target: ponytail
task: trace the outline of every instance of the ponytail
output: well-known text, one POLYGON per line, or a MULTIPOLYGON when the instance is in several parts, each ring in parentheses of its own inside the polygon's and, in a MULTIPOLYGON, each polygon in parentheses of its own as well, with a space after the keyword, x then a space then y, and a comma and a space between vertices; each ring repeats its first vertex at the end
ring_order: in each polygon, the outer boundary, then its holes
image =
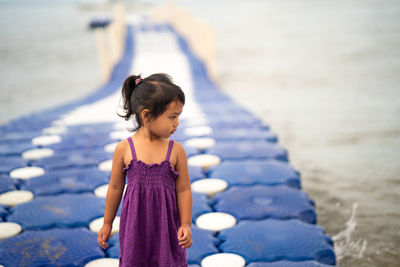
POLYGON ((123 108, 126 113, 127 114, 123 115, 118 114, 118 116, 125 118, 125 120, 128 120, 132 114, 136 113, 135 112, 132 108, 131 102, 132 100, 132 95, 135 88, 139 86, 140 82, 136 82, 141 80, 140 74, 139 76, 134 75, 130 75, 132 76, 127 77, 124 82, 122 88, 123 104, 123 108))

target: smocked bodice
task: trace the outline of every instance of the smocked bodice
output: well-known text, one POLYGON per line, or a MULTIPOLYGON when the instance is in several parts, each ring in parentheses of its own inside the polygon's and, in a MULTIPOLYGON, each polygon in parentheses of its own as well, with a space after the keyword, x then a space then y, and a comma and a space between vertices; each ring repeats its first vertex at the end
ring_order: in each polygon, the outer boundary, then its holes
POLYGON ((131 149, 132 155, 132 159, 130 163, 123 169, 126 174, 128 186, 137 185, 149 187, 160 186, 162 187, 174 189, 175 181, 179 174, 172 166, 169 160, 173 145, 174 141, 172 140, 169 141, 168 151, 165 160, 159 163, 148 164, 142 161, 137 159, 135 150, 132 138, 129 137, 128 140, 131 149))

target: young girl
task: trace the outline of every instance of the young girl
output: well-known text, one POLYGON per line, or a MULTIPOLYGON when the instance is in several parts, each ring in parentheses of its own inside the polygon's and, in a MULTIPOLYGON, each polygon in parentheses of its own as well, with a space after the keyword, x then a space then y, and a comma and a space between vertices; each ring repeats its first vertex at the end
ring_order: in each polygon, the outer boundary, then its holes
POLYGON ((170 77, 165 74, 154 74, 144 79, 133 75, 128 77, 123 84, 122 91, 125 113, 123 117, 127 120, 134 114, 137 124, 134 135, 118 143, 114 151, 110 181, 106 197, 104 223, 98 234, 98 244, 105 249, 109 246, 106 242, 110 235, 113 221, 117 212, 122 196, 125 184, 125 175, 127 178, 127 187, 124 197, 120 217, 119 240, 120 244, 119 267, 147 266, 174 267, 188 266, 186 248, 190 248, 192 244, 191 222, 192 218, 192 196, 185 150, 181 144, 168 139, 176 130, 179 124, 178 119, 186 99, 180 87, 172 83, 170 77))

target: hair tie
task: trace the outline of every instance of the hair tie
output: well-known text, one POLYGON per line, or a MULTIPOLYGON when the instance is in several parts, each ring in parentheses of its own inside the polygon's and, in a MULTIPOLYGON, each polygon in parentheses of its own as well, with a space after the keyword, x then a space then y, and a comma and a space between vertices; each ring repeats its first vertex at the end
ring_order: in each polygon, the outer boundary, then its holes
POLYGON ((137 78, 135 81, 136 87, 142 80, 142 78, 137 78))

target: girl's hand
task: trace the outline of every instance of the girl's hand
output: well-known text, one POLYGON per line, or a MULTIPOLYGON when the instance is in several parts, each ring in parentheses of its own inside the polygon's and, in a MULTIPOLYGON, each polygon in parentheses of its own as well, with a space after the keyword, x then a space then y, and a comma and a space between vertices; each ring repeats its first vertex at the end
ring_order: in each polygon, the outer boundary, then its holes
POLYGON ((105 249, 109 246, 108 245, 106 242, 108 239, 111 233, 112 228, 112 224, 103 224, 102 228, 99 230, 98 235, 98 244, 104 249, 105 249))
POLYGON ((184 248, 190 248, 192 245, 192 234, 190 226, 186 225, 181 225, 179 229, 178 230, 178 235, 179 245, 184 248))

